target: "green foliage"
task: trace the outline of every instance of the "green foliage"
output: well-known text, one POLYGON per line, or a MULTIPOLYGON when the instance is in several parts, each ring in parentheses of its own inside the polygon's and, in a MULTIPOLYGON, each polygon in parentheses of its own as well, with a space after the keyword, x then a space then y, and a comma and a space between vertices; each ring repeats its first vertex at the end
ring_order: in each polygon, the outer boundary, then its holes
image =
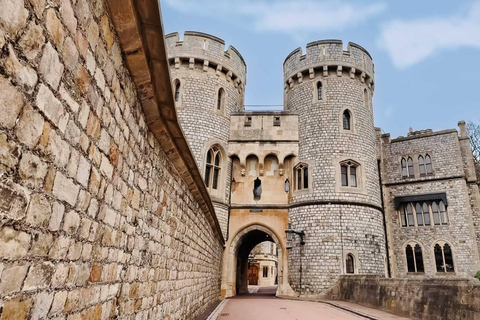
POLYGON ((475 276, 476 279, 480 280, 480 271, 478 271, 475 276))

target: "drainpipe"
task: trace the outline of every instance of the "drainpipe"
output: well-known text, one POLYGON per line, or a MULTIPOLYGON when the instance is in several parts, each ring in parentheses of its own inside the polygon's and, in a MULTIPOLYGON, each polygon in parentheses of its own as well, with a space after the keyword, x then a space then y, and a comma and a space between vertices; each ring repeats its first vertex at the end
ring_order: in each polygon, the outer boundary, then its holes
POLYGON ((229 238, 229 225, 231 209, 231 202, 232 186, 233 168, 233 160, 231 157, 230 174, 230 178, 229 176, 230 182, 230 189, 228 202, 228 206, 227 223, 227 231, 226 238, 225 242, 227 242, 229 238))
POLYGON ((381 170, 381 164, 380 160, 377 161, 377 165, 379 176, 379 180, 380 190, 382 211, 383 217, 383 222, 385 238, 386 257, 387 259, 387 270, 388 278, 391 278, 391 269, 390 264, 389 249, 388 245, 387 226, 386 220, 385 213, 386 215, 385 208, 383 189, 383 186, 381 170))

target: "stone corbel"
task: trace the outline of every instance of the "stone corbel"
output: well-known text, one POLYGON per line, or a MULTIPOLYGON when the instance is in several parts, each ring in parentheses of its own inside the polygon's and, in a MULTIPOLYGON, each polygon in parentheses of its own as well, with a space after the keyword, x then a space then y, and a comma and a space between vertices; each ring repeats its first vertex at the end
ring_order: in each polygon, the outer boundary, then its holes
POLYGON ((309 68, 309 75, 310 79, 314 79, 315 75, 314 69, 313 68, 309 68))
POLYGON ((290 77, 288 80, 288 81, 290 88, 293 88, 294 84, 293 79, 290 77))
POLYGON ((350 78, 353 79, 354 79, 356 70, 353 66, 350 70, 350 78))
POLYGON ((373 84, 373 79, 371 78, 369 78, 368 83, 368 87, 371 88, 373 84))
POLYGON ((240 83, 240 80, 238 79, 237 78, 234 82, 235 89, 236 87, 237 89, 240 83))
POLYGON ((362 72, 361 77, 360 75, 361 83, 364 83, 365 82, 365 78, 366 76, 365 72, 362 72))
POLYGON ((216 72, 216 76, 220 76, 220 74, 222 70, 222 66, 221 65, 217 65, 216 72))
POLYGON ((342 72, 343 68, 342 66, 338 66, 337 69, 337 76, 340 77, 342 76, 342 72))
POLYGON ((203 69, 204 72, 207 72, 208 70, 209 65, 209 61, 208 60, 204 60, 203 69))
POLYGON ((323 68, 323 75, 324 77, 328 77, 328 66, 324 65, 323 68))
POLYGON ((193 70, 194 69, 195 59, 196 58, 190 58, 189 61, 189 69, 193 70))
POLYGON ((297 72, 297 76, 299 84, 301 84, 303 81, 303 75, 300 71, 298 74, 297 72))
POLYGON ((180 67, 180 58, 176 57, 174 61, 175 61, 175 69, 179 69, 180 67))
POLYGON ((233 74, 232 71, 228 71, 227 76, 227 82, 229 82, 233 79, 231 79, 233 74))

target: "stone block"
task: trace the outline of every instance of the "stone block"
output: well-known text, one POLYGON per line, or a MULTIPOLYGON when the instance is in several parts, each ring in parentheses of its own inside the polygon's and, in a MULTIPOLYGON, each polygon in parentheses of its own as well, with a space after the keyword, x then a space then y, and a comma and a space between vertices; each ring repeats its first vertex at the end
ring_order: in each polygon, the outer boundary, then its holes
POLYGON ((78 65, 76 71, 76 83, 77 87, 75 88, 79 94, 83 95, 87 93, 90 83, 90 79, 87 71, 82 65, 78 65))
POLYGON ((71 145, 75 147, 80 141, 81 136, 82 132, 80 128, 78 128, 78 127, 72 119, 70 119, 65 133, 65 138, 69 141, 71 145))
POLYGON ((0 231, 0 255, 3 259, 16 260, 25 257, 28 251, 30 246, 31 236, 27 233, 20 231, 15 230, 11 227, 5 226, 0 231))
POLYGON ((23 300, 19 297, 17 298, 5 301, 3 307, 3 311, 0 317, 0 320, 13 320, 11 319, 20 320, 27 320, 30 314, 30 310, 34 301, 30 298, 23 300))
POLYGON ((60 52, 63 48, 63 44, 65 36, 65 32, 62 24, 60 20, 57 16, 55 8, 49 8, 46 12, 46 17, 45 22, 46 28, 58 49, 60 52))
POLYGON ((23 107, 24 101, 23 95, 4 77, 0 75, 0 95, 3 99, 0 99, 0 114, 2 115, 0 118, 0 127, 5 127, 3 128, 9 129, 13 128, 16 122, 18 115, 23 107))
POLYGON ((39 234, 34 236, 32 243, 32 246, 29 253, 29 256, 34 257, 47 257, 48 255, 49 250, 50 250, 53 243, 53 238, 52 234, 48 233, 41 233, 39 234))
POLYGON ((6 296, 20 291, 22 287, 23 282, 27 274, 28 269, 29 265, 15 265, 6 267, 2 274, 0 285, 0 296, 6 296))
POLYGON ((3 8, 0 12, 0 25, 4 27, 9 34, 14 38, 16 35, 26 24, 28 16, 28 12, 24 5, 24 1, 14 0, 0 0, 0 8, 3 8))
POLYGON ((64 43, 64 47, 62 53, 65 66, 68 70, 73 71, 76 67, 78 62, 79 54, 74 41, 72 38, 68 37, 65 41, 64 43))
POLYGON ((51 216, 51 210, 50 201, 44 195, 38 194, 34 194, 31 199, 27 213, 26 222, 32 225, 39 227, 47 227, 51 216))
POLYGON ((47 146, 45 149, 46 157, 54 162, 58 168, 65 168, 69 164, 70 148, 69 144, 63 140, 61 136, 57 134, 54 130, 51 130, 49 134, 49 138, 47 146))
POLYGON ((91 218, 95 218, 98 212, 99 206, 98 201, 94 198, 93 198, 90 203, 88 210, 88 214, 91 218))
POLYGON ((60 200, 65 201, 72 206, 74 206, 76 202, 78 196, 79 190, 79 186, 74 184, 73 180, 68 178, 64 176, 61 172, 57 171, 53 187, 53 194, 60 200))
POLYGON ((42 32, 42 28, 33 21, 29 23, 28 28, 19 41, 19 45, 24 55, 30 60, 34 60, 42 49, 45 42, 45 38, 42 32))
POLYGON ((63 236, 58 236, 60 237, 55 238, 54 243, 49 253, 49 257, 52 259, 63 259, 67 256, 68 250, 71 244, 71 239, 68 238, 63 236))
MULTIPOLYGON (((78 111, 80 107, 80 106, 72 97, 69 91, 64 85, 65 84, 61 84, 59 91, 60 94, 62 98, 68 105, 73 112, 74 113, 76 114, 78 111)), ((68 44, 64 45, 67 46, 67 45, 68 44)))
POLYGON ((2 59, 0 59, 0 64, 8 75, 12 77, 24 91, 31 94, 38 80, 38 77, 34 69, 27 65, 24 65, 20 63, 16 55, 12 44, 9 44, 6 53, 2 59))
POLYGON ((45 79, 47 83, 51 85, 53 89, 57 89, 59 85, 61 78, 63 74, 64 68, 63 64, 60 62, 58 54, 49 41, 45 46, 42 57, 40 61, 39 70, 45 79))
POLYGON ((26 105, 24 109, 21 117, 15 128, 15 133, 19 141, 26 145, 32 149, 38 142, 43 131, 44 121, 43 117, 29 105, 26 105))
POLYGON ((71 151, 70 158, 68 162, 67 168, 67 172, 69 176, 75 178, 76 176, 80 158, 80 154, 77 150, 72 148, 71 151))
POLYGON ((84 30, 88 27, 89 23, 92 18, 91 13, 88 2, 87 0, 78 0, 75 8, 75 12, 78 19, 78 23, 81 25, 84 30))
POLYGON ((65 214, 64 219, 64 225, 63 229, 67 234, 71 234, 71 235, 76 233, 80 225, 80 218, 77 212, 76 212, 72 210, 65 214))
POLYGON ((70 261, 75 261, 79 259, 81 255, 82 251, 82 242, 76 242, 71 246, 70 247, 67 257, 70 261))
POLYGON ((35 155, 31 153, 27 152, 28 153, 24 153, 20 162, 19 170, 20 178, 29 186, 34 187, 42 187, 44 179, 47 173, 47 165, 42 162, 40 158, 35 155))
POLYGON ((99 28, 97 23, 92 19, 90 22, 89 26, 88 26, 86 34, 87 40, 89 42, 91 50, 94 51, 95 51, 99 38, 99 28))
POLYGON ((103 152, 106 154, 108 154, 110 149, 110 140, 111 140, 110 136, 106 130, 104 129, 101 130, 100 138, 98 142, 98 148, 103 152))
POLYGON ((67 264, 61 263, 57 263, 55 266, 55 270, 54 274, 52 278, 52 282, 51 284, 53 288, 63 287, 65 284, 69 274, 69 267, 67 264))
POLYGON ((60 130, 62 133, 65 132, 66 126, 68 122, 69 115, 66 113, 62 104, 46 86, 40 83, 40 88, 37 95, 36 100, 36 104, 39 109, 45 113, 46 117, 52 121, 60 130))
POLYGON ((101 176, 100 175, 96 169, 92 167, 90 175, 89 186, 89 190, 93 195, 97 195, 97 194, 99 190, 101 180, 101 176))
POLYGON ((6 134, 0 134, 0 174, 2 173, 11 171, 15 167, 18 162, 18 159, 20 155, 20 148, 16 145, 14 141, 8 141, 6 134))
POLYGON ((77 176, 77 180, 79 183, 85 187, 88 187, 88 181, 89 181, 91 165, 85 157, 81 156, 78 168, 77 176))
POLYGON ((72 35, 76 35, 77 27, 77 20, 75 17, 73 9, 70 0, 61 0, 60 3, 60 13, 67 28, 72 35))
POLYGON ((95 140, 99 138, 101 129, 100 122, 97 116, 92 112, 90 112, 87 123, 86 127, 86 131, 89 136, 95 140))
POLYGON ((60 228, 61 223, 63 219, 63 217, 65 210, 65 206, 62 204, 58 202, 54 202, 52 206, 52 213, 49 224, 49 230, 54 231, 58 231, 60 228))
POLYGON ((34 11, 37 17, 40 19, 42 18, 46 3, 46 0, 29 0, 29 1, 32 5, 34 9, 34 11))
POLYGON ((108 158, 106 156, 102 155, 102 159, 100 167, 100 170, 107 178, 112 179, 113 171, 113 167, 110 162, 108 158))
POLYGON ((92 197, 91 196, 88 192, 84 190, 80 190, 80 191, 76 207, 77 211, 81 212, 85 212, 87 209, 90 203, 92 197))
POLYGON ((108 17, 107 15, 103 15, 100 20, 101 24, 101 28, 102 30, 103 36, 107 45, 107 50, 109 51, 111 48, 114 42, 114 36, 112 31, 111 31, 109 18, 108 17))
POLYGON ((4 183, 0 183, 0 214, 4 215, 10 219, 21 220, 26 214, 26 209, 28 204, 27 200, 29 196, 28 190, 16 184, 11 181, 7 181, 4 183))
POLYGON ((66 300, 67 300, 68 295, 68 291, 60 291, 55 293, 54 299, 50 310, 49 315, 55 315, 63 312, 66 300))
POLYGON ((53 301, 54 295, 54 293, 44 292, 40 292, 35 295, 33 308, 31 312, 31 320, 38 320, 47 319, 48 311, 49 311, 53 301))

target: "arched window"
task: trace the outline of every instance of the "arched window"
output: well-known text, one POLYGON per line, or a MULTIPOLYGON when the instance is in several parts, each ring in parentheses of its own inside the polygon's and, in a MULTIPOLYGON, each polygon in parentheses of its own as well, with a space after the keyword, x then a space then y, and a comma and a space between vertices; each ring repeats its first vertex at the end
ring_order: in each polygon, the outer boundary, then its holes
POLYGON ((351 130, 351 115, 349 110, 345 110, 343 113, 343 122, 342 120, 343 125, 343 129, 346 130, 351 130))
POLYGON ((408 177, 414 177, 414 172, 413 159, 410 157, 409 156, 407 161, 408 167, 408 177))
POLYGON ((408 244, 405 249, 407 265, 407 271, 416 273, 419 272, 424 272, 424 267, 422 250, 419 244, 408 244))
POLYGON ((405 158, 402 158, 401 160, 402 176, 403 177, 407 177, 408 175, 407 164, 407 160, 406 162, 405 158))
POLYGON ((428 155, 426 155, 425 160, 426 173, 427 175, 431 175, 433 172, 432 168, 431 157, 428 155))
POLYGON ((221 162, 221 154, 218 148, 214 146, 209 150, 207 154, 205 174, 205 182, 207 187, 212 190, 218 190, 220 172, 221 168, 220 166, 221 162))
POLYGON ((180 88, 181 84, 179 80, 177 79, 174 83, 175 89, 174 94, 174 98, 175 102, 178 102, 179 101, 180 93, 180 88))
POLYGON ((435 243, 434 251, 436 267, 437 272, 443 272, 445 273, 450 272, 454 272, 454 268, 453 255, 451 247, 448 243, 440 242, 436 244, 435 243))
POLYGON ((443 201, 441 201, 439 202, 440 216, 440 221, 442 225, 446 225, 448 223, 446 209, 445 205, 443 201))
POLYGON ((320 82, 317 82, 317 98, 318 100, 322 100, 322 82, 318 81, 320 82))
POLYGON ((296 182, 297 190, 307 189, 309 186, 309 179, 308 175, 309 175, 308 169, 308 165, 302 163, 297 165, 294 169, 295 176, 296 182))
POLYGON ((422 203, 416 203, 415 208, 417 220, 417 225, 420 226, 429 226, 430 224, 430 216, 428 203, 424 202, 422 203))
POLYGON ((369 106, 368 101, 368 94, 367 89, 364 89, 364 106, 367 107, 369 106))
POLYGON ((224 106, 225 94, 225 92, 223 88, 220 88, 218 92, 217 101, 217 110, 223 110, 224 106))
POLYGON ((418 158, 419 168, 420 175, 423 176, 426 174, 425 165, 424 157, 420 155, 418 158))
POLYGON ((261 185, 261 180, 257 177, 254 181, 254 187, 253 192, 254 196, 254 200, 257 201, 261 199, 262 188, 261 185))
POLYGON ((403 211, 401 217, 402 227, 410 227, 414 226, 414 220, 413 207, 411 203, 408 203, 405 207, 404 205, 403 211))
POLYGON ((349 274, 354 274, 355 272, 355 262, 354 257, 352 254, 348 254, 346 257, 346 273, 349 274))
POLYGON ((341 164, 341 185, 344 186, 357 187, 357 173, 358 165, 355 163, 351 161, 347 161, 342 163, 341 164))

